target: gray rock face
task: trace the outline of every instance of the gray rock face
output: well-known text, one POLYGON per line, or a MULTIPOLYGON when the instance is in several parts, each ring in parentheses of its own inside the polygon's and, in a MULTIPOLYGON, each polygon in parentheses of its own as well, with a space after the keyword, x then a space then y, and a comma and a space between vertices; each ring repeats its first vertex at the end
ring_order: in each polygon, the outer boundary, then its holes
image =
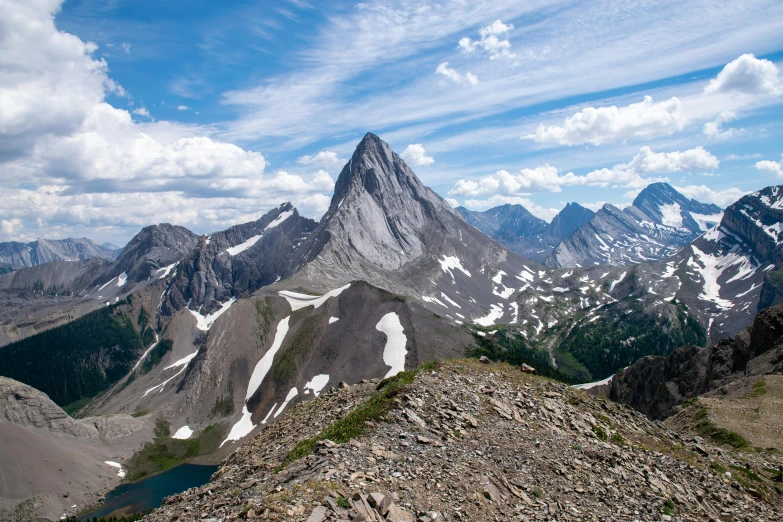
POLYGON ((198 245, 178 263, 163 302, 163 311, 170 314, 188 306, 192 309, 202 309, 204 315, 220 307, 222 303, 233 297, 243 297, 263 287, 288 276, 293 272, 291 262, 294 251, 316 226, 315 221, 302 217, 290 203, 285 203, 269 212, 257 221, 234 226, 224 231, 200 239, 198 245))
POLYGON ((99 285, 125 273, 129 282, 141 282, 149 278, 159 270, 180 260, 197 245, 198 241, 197 235, 183 227, 165 223, 158 225, 148 226, 141 230, 126 246, 113 264, 106 268, 95 280, 92 284, 99 285))
POLYGON ((90 438, 98 435, 98 429, 93 426, 86 425, 71 418, 45 394, 31 387, 17 381, 4 377, 0 377, 0 417, 9 422, 19 425, 77 437, 83 437, 90 438))
POLYGON ((733 338, 725 338, 706 349, 686 345, 666 357, 646 357, 616 374, 612 380, 609 396, 614 400, 626 403, 654 419, 663 419, 672 414, 675 407, 687 399, 699 396, 732 382, 750 375, 778 374, 783 373, 783 306, 779 305, 760 312, 749 329, 733 338))
POLYGON ((519 255, 537 262, 543 262, 551 253, 554 247, 563 239, 568 237, 577 229, 589 221, 595 213, 575 203, 569 203, 549 224, 534 216, 521 205, 502 205, 483 212, 471 211, 463 207, 458 207, 457 210, 467 222, 488 236, 491 237, 519 255))
POLYGON ((5 265, 15 269, 33 266, 58 261, 76 261, 90 259, 97 259, 112 260, 116 257, 115 250, 98 245, 86 238, 69 238, 60 240, 39 239, 30 243, 12 242, 0 243, 0 265, 5 265))
POLYGON ((15 289, 26 290, 50 294, 65 295, 77 294, 92 281, 96 273, 106 268, 110 263, 103 259, 90 259, 82 261, 68 261, 50 262, 33 266, 29 268, 20 269, 10 273, 0 275, 0 290, 15 289))
POLYGON ((582 226, 556 246, 544 263, 553 267, 575 267, 592 265, 628 265, 664 259, 675 254, 684 246, 721 220, 721 209, 715 205, 704 204, 692 199, 687 199, 667 183, 654 183, 642 190, 631 206, 623 210, 607 204, 586 224, 582 226))

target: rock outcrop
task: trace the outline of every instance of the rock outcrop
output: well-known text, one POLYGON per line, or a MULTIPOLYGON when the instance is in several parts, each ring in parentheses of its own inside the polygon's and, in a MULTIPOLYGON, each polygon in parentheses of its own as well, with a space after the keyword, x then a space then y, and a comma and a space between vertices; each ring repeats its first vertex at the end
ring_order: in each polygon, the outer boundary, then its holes
POLYGON ((609 397, 614 400, 628 404, 654 419, 663 419, 675 412, 675 407, 688 399, 699 396, 748 376, 783 373, 783 304, 761 311, 749 329, 733 338, 725 338, 707 348, 684 346, 666 357, 645 357, 629 367, 620 371, 613 377, 609 397))
POLYGON ((298 405, 225 460, 209 484, 165 499, 163 506, 145 517, 144 521, 253 520, 325 521, 330 520, 403 521, 588 520, 698 520, 773 521, 783 516, 780 493, 775 489, 775 468, 783 462, 777 454, 740 453, 682 439, 673 431, 622 405, 610 403, 504 365, 457 361, 420 370, 412 381, 407 373, 379 388, 374 381, 330 391, 314 401, 298 405), (753 487, 718 470, 731 465, 759 471, 753 487))

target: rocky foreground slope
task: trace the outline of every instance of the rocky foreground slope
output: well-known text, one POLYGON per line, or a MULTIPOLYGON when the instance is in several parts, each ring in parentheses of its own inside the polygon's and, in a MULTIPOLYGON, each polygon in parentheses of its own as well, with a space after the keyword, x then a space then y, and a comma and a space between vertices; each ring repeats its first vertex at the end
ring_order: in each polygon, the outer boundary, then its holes
POLYGON ((262 519, 319 522, 328 520, 413 521, 454 520, 702 520, 771 521, 783 518, 783 490, 775 479, 783 460, 778 453, 738 452, 687 439, 630 409, 504 365, 482 365, 475 361, 454 361, 403 373, 382 383, 368 382, 332 389, 316 400, 300 403, 226 459, 209 484, 169 498, 145 521, 262 519))

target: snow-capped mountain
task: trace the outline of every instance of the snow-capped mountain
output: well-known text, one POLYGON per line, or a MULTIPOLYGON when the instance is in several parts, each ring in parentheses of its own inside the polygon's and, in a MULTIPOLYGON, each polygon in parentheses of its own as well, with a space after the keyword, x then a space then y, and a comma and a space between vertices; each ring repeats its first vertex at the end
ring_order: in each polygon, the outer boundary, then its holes
POLYGON ((0 243, 0 265, 16 269, 23 268, 56 261, 76 261, 90 259, 98 259, 113 260, 116 256, 115 250, 98 245, 88 238, 68 238, 61 240, 39 239, 29 243, 13 242, 6 242, 0 243))
POLYGON ((607 203, 592 219, 555 247, 552 254, 543 262, 550 267, 573 267, 593 265, 627 265, 664 259, 675 254, 684 246, 720 221, 722 214, 721 209, 715 205, 701 203, 693 199, 688 199, 666 183, 654 183, 642 190, 630 206, 622 210, 607 203))
POLYGON ((576 203, 569 203, 555 217, 550 224, 536 217, 521 205, 506 204, 482 212, 472 211, 460 206, 456 209, 468 223, 499 242, 517 254, 537 262, 543 262, 551 253, 553 248, 562 240, 568 237, 577 229, 589 221, 594 213, 576 203))

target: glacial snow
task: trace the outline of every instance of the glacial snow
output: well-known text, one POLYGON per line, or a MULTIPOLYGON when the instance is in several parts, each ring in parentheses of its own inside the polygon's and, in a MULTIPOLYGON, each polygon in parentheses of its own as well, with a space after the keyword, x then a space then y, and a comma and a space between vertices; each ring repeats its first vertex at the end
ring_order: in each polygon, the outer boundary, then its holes
POLYGON ((725 264, 727 260, 723 257, 717 257, 704 253, 695 246, 691 245, 692 250, 694 253, 694 258, 704 266, 698 266, 697 270, 702 276, 703 282, 702 291, 698 298, 712 302, 724 309, 729 309, 734 306, 731 300, 721 298, 720 293, 721 287, 717 280, 722 274, 727 265, 725 264))
POLYGON ((188 427, 190 426, 185 425, 177 430, 173 436, 172 434, 172 438, 175 439, 185 440, 190 438, 194 431, 188 427))
POLYGON ((203 331, 208 331, 217 319, 236 302, 236 297, 232 297, 231 299, 222 304, 220 309, 205 317, 198 312, 193 310, 189 310, 192 315, 197 319, 197 328, 203 331))
POLYGON ((280 291, 279 294, 287 300, 293 312, 305 307, 312 306, 316 309, 332 297, 335 297, 341 294, 342 292, 350 287, 350 283, 342 287, 338 288, 320 296, 315 296, 288 291, 280 291))
POLYGON ((246 395, 246 400, 250 399, 257 390, 263 381, 266 375, 271 368, 275 355, 280 348, 285 337, 289 329, 289 325, 290 315, 281 320, 278 325, 272 345, 256 365, 250 379, 246 395))
POLYGON ((398 316, 395 312, 390 312, 383 316, 376 326, 377 330, 383 333, 387 336, 387 340, 383 354, 383 362, 392 367, 383 378, 387 378, 404 371, 406 351, 407 338, 398 316))

